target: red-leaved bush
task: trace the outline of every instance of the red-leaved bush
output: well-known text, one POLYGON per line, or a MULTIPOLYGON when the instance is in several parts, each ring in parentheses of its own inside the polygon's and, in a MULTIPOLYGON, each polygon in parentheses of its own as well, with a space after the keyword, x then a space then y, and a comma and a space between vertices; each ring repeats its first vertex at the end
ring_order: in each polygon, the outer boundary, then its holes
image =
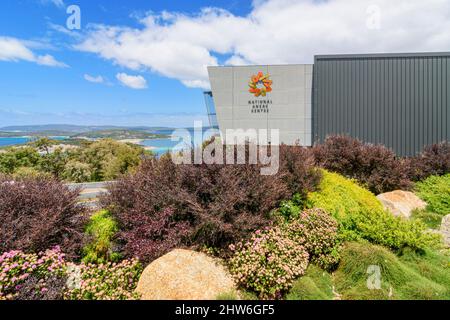
POLYGON ((270 211, 278 206, 283 199, 288 199, 297 193, 306 197, 307 192, 315 189, 320 180, 320 172, 313 167, 314 161, 307 150, 298 146, 291 147, 284 146, 280 148, 280 168, 276 175, 261 175, 261 165, 241 164, 237 165, 223 164, 176 165, 170 157, 164 156, 159 159, 146 159, 134 174, 123 177, 116 183, 110 186, 110 193, 101 200, 103 205, 108 208, 118 221, 120 229, 119 240, 122 244, 125 255, 131 257, 138 256, 142 261, 149 262, 178 245, 205 246, 226 249, 230 243, 234 243, 248 236, 252 232, 271 224, 270 211))
POLYGON ((124 230, 121 235, 123 239, 127 240, 124 244, 123 250, 130 256, 133 255, 143 261, 151 261, 165 254, 170 249, 182 244, 185 237, 189 236, 191 228, 188 222, 173 220, 174 210, 170 208, 167 208, 149 215, 132 209, 124 215, 121 215, 122 221, 126 221, 131 227, 124 230))
POLYGON ((58 245, 69 257, 77 257, 83 244, 83 228, 85 220, 83 214, 84 209, 77 204, 78 191, 71 191, 64 185, 56 180, 37 178, 27 178, 19 180, 14 180, 5 176, 0 176, 0 253, 12 250, 20 250, 26 252, 39 252, 58 245))
POLYGON ((313 153, 317 164, 328 170, 339 173, 347 177, 356 179, 376 194, 390 191, 398 189, 406 190, 411 187, 411 182, 409 178, 409 170, 407 162, 403 159, 397 157, 393 151, 382 145, 367 144, 345 135, 328 136, 323 144, 317 145, 313 148, 313 153))
POLYGON ((435 175, 444 175, 450 172, 450 142, 442 142, 440 143, 431 145, 424 148, 423 152, 419 155, 415 157, 410 158, 408 162, 410 167, 410 178, 415 181, 423 180, 430 176, 435 175))

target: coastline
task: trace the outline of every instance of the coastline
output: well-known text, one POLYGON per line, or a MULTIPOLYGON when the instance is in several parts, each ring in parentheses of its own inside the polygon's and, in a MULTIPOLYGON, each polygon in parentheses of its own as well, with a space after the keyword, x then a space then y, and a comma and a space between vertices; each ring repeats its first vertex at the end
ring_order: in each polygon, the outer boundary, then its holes
MULTIPOLYGON (((127 143, 136 145, 141 146, 145 150, 150 151, 154 151, 158 149, 157 147, 153 146, 148 146, 144 144, 144 142, 152 139, 123 139, 119 140, 115 140, 122 143, 127 143)), ((5 145, 0 147, 2 149, 9 147, 18 146, 23 146, 33 138, 33 136, 17 136, 15 137, 0 137, 0 138, 11 139, 24 139, 28 140, 18 144, 5 145)), ((83 137, 79 137, 79 139, 94 140, 83 137)))
POLYGON ((144 150, 151 151, 153 151, 157 149, 156 147, 152 146, 148 146, 144 145, 144 141, 148 140, 152 140, 150 139, 124 139, 116 141, 123 143, 127 143, 136 145, 140 146, 144 148, 144 150))

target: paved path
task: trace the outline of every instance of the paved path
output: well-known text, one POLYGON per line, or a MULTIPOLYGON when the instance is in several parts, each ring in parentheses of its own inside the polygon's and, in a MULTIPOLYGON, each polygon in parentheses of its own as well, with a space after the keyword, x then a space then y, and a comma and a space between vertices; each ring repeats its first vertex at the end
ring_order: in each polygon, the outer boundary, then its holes
POLYGON ((98 208, 98 197, 107 192, 107 187, 109 183, 114 183, 114 181, 110 181, 106 182, 102 182, 82 183, 71 183, 66 185, 72 190, 77 189, 81 190, 78 197, 79 201, 89 207, 94 208, 98 208))

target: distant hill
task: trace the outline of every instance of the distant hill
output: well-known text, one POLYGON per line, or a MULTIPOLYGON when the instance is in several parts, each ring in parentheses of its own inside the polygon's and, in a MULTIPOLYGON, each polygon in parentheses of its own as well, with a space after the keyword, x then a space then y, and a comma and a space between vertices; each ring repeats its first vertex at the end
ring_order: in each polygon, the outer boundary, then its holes
POLYGON ((164 138, 168 138, 168 135, 156 134, 148 132, 148 130, 143 131, 143 130, 118 129, 112 129, 106 130, 98 130, 81 133, 71 136, 72 139, 88 138, 89 139, 100 139, 107 138, 116 140, 137 139, 147 139, 164 138))
POLYGON ((174 128, 164 127, 151 127, 139 126, 135 127, 117 126, 82 126, 78 125, 56 124, 50 124, 46 125, 35 125, 15 126, 11 126, 1 127, 0 130, 2 132, 8 132, 24 134, 25 135, 31 133, 37 134, 42 133, 58 133, 55 135, 71 135, 83 133, 87 132, 107 130, 123 130, 144 131, 148 131, 169 130, 174 128))

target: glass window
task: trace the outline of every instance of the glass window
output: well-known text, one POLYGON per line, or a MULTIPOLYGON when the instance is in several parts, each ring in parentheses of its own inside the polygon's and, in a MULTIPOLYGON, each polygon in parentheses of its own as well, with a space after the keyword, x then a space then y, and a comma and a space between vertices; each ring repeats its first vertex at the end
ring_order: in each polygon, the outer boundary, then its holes
POLYGON ((211 91, 206 91, 208 92, 204 92, 205 102, 210 125, 210 127, 217 129, 218 129, 218 124, 217 119, 215 106, 212 93, 211 91))

